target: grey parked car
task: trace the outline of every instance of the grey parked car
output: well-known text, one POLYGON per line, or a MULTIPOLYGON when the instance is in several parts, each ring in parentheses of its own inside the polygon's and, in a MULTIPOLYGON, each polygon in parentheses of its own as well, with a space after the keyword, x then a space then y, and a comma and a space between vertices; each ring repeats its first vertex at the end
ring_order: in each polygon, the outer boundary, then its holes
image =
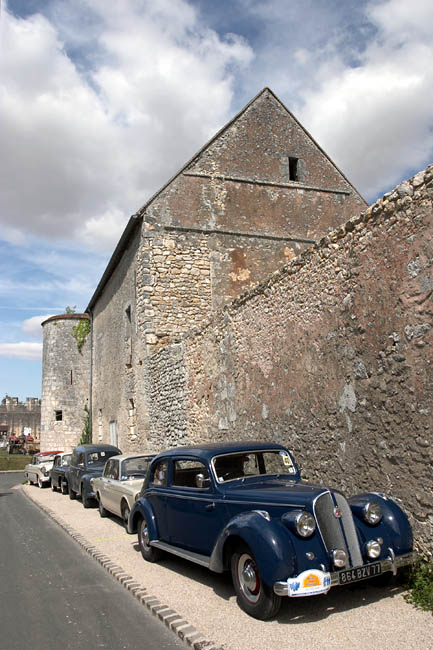
POLYGON ((82 500, 83 506, 88 509, 95 500, 96 496, 90 483, 91 478, 102 474, 106 461, 113 456, 122 454, 120 449, 112 445, 101 443, 90 443, 76 446, 73 450, 69 468, 68 480, 69 498, 74 500, 78 495, 82 500))

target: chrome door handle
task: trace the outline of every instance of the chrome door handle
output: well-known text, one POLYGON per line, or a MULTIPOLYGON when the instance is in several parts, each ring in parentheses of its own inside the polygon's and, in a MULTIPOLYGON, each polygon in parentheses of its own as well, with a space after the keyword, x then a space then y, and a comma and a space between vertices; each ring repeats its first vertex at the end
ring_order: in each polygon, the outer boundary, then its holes
POLYGON ((215 503, 213 503, 206 505, 205 508, 206 511, 210 511, 214 509, 215 507, 215 503))

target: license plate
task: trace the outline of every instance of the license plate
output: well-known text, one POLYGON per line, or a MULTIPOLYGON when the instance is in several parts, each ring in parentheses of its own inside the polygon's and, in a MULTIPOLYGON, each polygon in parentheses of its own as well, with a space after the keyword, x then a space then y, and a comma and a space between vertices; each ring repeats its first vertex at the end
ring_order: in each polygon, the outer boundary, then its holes
POLYGON ((363 566, 339 572, 339 584, 342 585, 365 579, 372 577, 377 576, 381 574, 381 566, 380 562, 363 566))

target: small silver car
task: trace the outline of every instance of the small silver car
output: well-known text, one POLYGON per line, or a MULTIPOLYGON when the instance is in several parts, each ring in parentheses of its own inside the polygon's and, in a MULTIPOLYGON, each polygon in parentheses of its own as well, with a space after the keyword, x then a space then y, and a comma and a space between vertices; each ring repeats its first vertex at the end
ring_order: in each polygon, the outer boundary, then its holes
POLYGON ((111 457, 105 464, 102 476, 91 479, 92 488, 97 497, 100 516, 105 518, 109 512, 115 514, 123 519, 125 529, 128 533, 132 534, 129 524, 129 514, 139 494, 145 478, 149 464, 155 454, 146 453, 138 455, 120 455, 111 457))
POLYGON ((24 469, 24 473, 26 480, 28 480, 31 485, 36 484, 41 488, 49 485, 51 480, 50 471, 53 465, 54 457, 58 454, 64 452, 58 451, 37 452, 32 458, 31 463, 27 464, 24 469))

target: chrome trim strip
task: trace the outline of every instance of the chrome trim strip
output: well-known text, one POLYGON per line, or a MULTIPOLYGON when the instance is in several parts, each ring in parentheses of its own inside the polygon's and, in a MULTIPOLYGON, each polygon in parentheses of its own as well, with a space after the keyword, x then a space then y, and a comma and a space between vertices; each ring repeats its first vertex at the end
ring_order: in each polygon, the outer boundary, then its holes
MULTIPOLYGON (((200 497, 188 494, 178 494, 173 492, 158 490, 158 492, 153 492, 148 495, 162 495, 168 498, 168 496, 191 501, 191 500, 226 504, 245 505, 247 511, 254 510, 255 506, 281 507, 288 508, 295 508, 301 510, 305 510, 305 505, 298 504, 282 503, 261 502, 257 501, 252 502, 249 500, 245 501, 219 498, 214 498, 210 495, 207 497, 200 497)), ((148 498, 145 495, 144 498, 148 498)))
POLYGON ((210 561, 210 557, 189 551, 158 540, 150 541, 150 545, 170 553, 188 560, 205 567, 209 569, 210 561))
MULTIPOLYGON (((416 561, 417 556, 416 552, 412 552, 398 556, 395 555, 391 548, 387 550, 392 552, 389 557, 384 560, 379 561, 381 566, 382 574, 391 571, 394 573, 398 568, 412 564, 416 561)), ((277 581, 273 587, 274 593, 280 596, 288 596, 289 594, 287 581, 277 581)), ((339 572, 333 572, 330 574, 331 578, 331 587, 339 586, 339 572)), ((358 582, 369 578, 362 578, 361 580, 355 581, 358 582)), ((372 564, 376 564, 376 562, 372 562, 372 564)), ((367 564, 362 566, 369 566, 367 564)), ((356 567, 357 569, 363 567, 356 567)))

